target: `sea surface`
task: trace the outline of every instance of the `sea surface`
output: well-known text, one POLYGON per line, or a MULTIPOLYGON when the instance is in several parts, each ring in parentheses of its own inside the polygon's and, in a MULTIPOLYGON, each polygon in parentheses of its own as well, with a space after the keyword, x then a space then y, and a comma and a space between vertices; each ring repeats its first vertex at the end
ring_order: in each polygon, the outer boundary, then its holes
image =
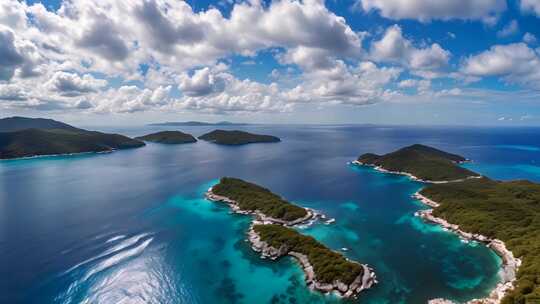
MULTIPOLYGON (((385 153, 409 144, 422 143, 463 155, 473 160, 467 167, 496 179, 528 179, 540 182, 540 128, 486 128, 367 126, 350 125, 320 126, 288 125, 284 126, 258 125, 237 128, 282 137, 281 143, 227 147, 204 142, 176 146, 149 144, 143 148, 110 153, 0 161, 0 303, 356 303, 425 303, 428 299, 442 297, 460 301, 486 296, 499 280, 498 272, 501 261, 492 251, 477 243, 464 243, 456 236, 413 216, 414 212, 425 207, 410 197, 423 186, 402 176, 381 173, 348 163, 364 152, 385 153), (300 229, 348 257, 374 267, 380 283, 356 300, 343 300, 309 291, 305 286, 302 270, 290 257, 272 261, 261 260, 243 239, 251 218, 230 213, 228 207, 204 200, 203 193, 222 176, 234 176, 260 184, 300 205, 316 209, 337 221, 331 224, 320 222, 300 229)), ((103 128, 98 129, 134 136, 168 128, 159 127, 103 128)), ((184 127, 179 129, 197 136, 209 131, 211 127, 184 127)))

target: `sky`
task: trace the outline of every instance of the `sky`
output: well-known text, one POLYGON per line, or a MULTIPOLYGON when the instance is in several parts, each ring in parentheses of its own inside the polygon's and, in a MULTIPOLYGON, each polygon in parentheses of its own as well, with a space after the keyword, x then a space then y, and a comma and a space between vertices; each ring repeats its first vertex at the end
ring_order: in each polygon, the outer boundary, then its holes
POLYGON ((31 1, 1 0, 0 5, 0 117, 13 116, 49 117, 81 125, 138 125, 151 122, 196 120, 265 123, 334 124, 357 123, 425 125, 485 125, 508 126, 540 125, 540 0, 308 0, 248 1, 230 0, 69 0, 31 1))

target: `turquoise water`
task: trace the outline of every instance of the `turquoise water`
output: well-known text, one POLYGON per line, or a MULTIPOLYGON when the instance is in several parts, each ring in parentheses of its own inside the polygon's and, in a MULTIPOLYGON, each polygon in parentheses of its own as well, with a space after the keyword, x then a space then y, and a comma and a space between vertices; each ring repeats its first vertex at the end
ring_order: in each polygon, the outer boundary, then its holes
MULTIPOLYGON (((346 163, 365 151, 386 152, 406 144, 418 142, 434 145, 473 158, 472 169, 504 179, 515 173, 534 180, 537 171, 525 169, 540 160, 533 150, 494 148, 512 139, 525 146, 535 146, 528 130, 518 133, 502 130, 484 130, 478 134, 468 130, 360 127, 352 126, 252 126, 251 131, 279 135, 284 141, 278 144, 224 147, 201 142, 193 145, 171 146, 151 144, 144 148, 107 154, 54 157, 0 162, 0 271, 3 275, 0 279, 0 302, 5 303, 374 303, 424 303, 430 298, 443 297, 462 301, 487 295, 497 282, 500 259, 490 250, 476 243, 464 243, 456 236, 413 216, 414 212, 425 207, 411 197, 422 185, 402 176, 385 174, 346 163), (205 200, 202 194, 222 176, 236 176, 264 185, 298 204, 318 210, 337 221, 329 225, 319 222, 309 227, 299 229, 353 259, 370 265, 375 269, 380 283, 356 300, 343 300, 309 291, 305 286, 303 275, 298 265, 288 257, 273 261, 261 260, 245 241, 245 233, 251 218, 231 213, 227 206, 205 200), (509 166, 518 170, 510 175, 506 170, 509 166)), ((126 129, 117 131, 130 135, 139 135, 153 130, 126 129)), ((188 131, 198 135, 207 129, 193 128, 188 131)))

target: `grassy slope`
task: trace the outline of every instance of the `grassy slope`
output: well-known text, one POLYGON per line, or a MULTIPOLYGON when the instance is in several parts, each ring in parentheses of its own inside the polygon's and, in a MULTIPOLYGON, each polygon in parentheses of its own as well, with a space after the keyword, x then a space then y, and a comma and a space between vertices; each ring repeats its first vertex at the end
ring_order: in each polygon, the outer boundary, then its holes
POLYGON ((239 179, 225 177, 220 180, 220 183, 214 186, 212 191, 218 195, 225 196, 236 201, 241 209, 252 211, 258 210, 268 216, 289 221, 304 217, 307 214, 305 209, 290 203, 284 200, 279 196, 271 192, 267 189, 259 186, 239 179))
POLYGON ((135 138, 135 139, 140 140, 153 142, 167 144, 173 144, 192 143, 197 141, 192 135, 188 134, 178 131, 161 131, 163 132, 158 132, 135 138))
POLYGON ((0 132, 0 159, 45 155, 74 153, 87 152, 96 152, 109 151, 113 149, 124 149, 144 146, 144 143, 118 134, 110 134, 80 130, 62 129, 28 129, 14 132, 0 132))
POLYGON ((387 170, 394 171, 407 172, 421 179, 437 181, 462 179, 471 176, 479 175, 459 166, 456 162, 465 161, 465 158, 458 155, 449 153, 426 146, 420 145, 413 145, 381 156, 370 153, 364 154, 358 158, 360 162, 379 166, 387 170))
POLYGON ((465 231, 481 234, 504 241, 509 249, 518 257, 522 258, 523 263, 518 272, 517 288, 504 299, 503 304, 518 303, 526 303, 526 298, 540 299, 540 185, 527 181, 496 182, 485 178, 476 180, 469 180, 465 182, 431 185, 422 190, 422 194, 442 204, 434 210, 434 214, 460 226, 465 231))
POLYGON ((337 280, 347 284, 352 283, 357 276, 362 274, 363 269, 359 264, 348 261, 340 254, 329 249, 310 236, 306 236, 293 229, 277 225, 255 225, 254 230, 260 235, 262 240, 275 248, 279 248, 283 245, 287 247, 289 251, 293 251, 301 253, 307 256, 309 261, 313 267, 317 280, 326 283, 332 283, 337 280))
POLYGON ((215 130, 198 137, 200 139, 213 142, 218 144, 229 145, 239 145, 251 143, 276 142, 278 142, 281 140, 277 137, 268 135, 262 135, 254 134, 242 131, 233 131, 219 130, 215 130))

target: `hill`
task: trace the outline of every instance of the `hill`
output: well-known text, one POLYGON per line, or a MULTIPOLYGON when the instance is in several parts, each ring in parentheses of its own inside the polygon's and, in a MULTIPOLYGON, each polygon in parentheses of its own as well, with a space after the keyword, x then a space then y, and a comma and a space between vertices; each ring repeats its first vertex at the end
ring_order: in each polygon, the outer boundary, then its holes
POLYGON ((145 141, 167 144, 174 144, 193 143, 197 141, 191 134, 187 134, 179 131, 162 131, 160 132, 154 133, 139 137, 137 137, 134 139, 145 141))
POLYGON ((357 163, 368 165, 376 166, 388 171, 406 173, 410 174, 424 181, 450 181, 464 179, 469 177, 478 176, 478 174, 459 166, 459 164, 467 159, 459 155, 445 152, 425 145, 415 144, 384 155, 379 155, 371 153, 363 154, 357 159, 357 163))
POLYGON ((80 129, 57 121, 46 119, 39 119, 16 117, 14 118, 0 119, 0 124, 1 130, 15 130, 13 131, 4 131, 0 132, 0 159, 6 159, 47 155, 66 154, 89 152, 102 152, 111 151, 117 149, 124 149, 145 146, 143 142, 124 136, 117 134, 110 134, 80 129))
POLYGON ((217 144, 228 145, 240 145, 252 143, 263 143, 278 142, 282 141, 278 137, 267 135, 262 135, 254 134, 247 132, 235 130, 234 131, 220 130, 215 130, 198 137, 199 139, 212 142, 217 144))
POLYGON ((6 118, 0 119, 0 132, 11 132, 23 130, 28 129, 57 129, 77 131, 81 131, 83 130, 61 122, 50 119, 38 118, 14 117, 10 117, 6 118))

